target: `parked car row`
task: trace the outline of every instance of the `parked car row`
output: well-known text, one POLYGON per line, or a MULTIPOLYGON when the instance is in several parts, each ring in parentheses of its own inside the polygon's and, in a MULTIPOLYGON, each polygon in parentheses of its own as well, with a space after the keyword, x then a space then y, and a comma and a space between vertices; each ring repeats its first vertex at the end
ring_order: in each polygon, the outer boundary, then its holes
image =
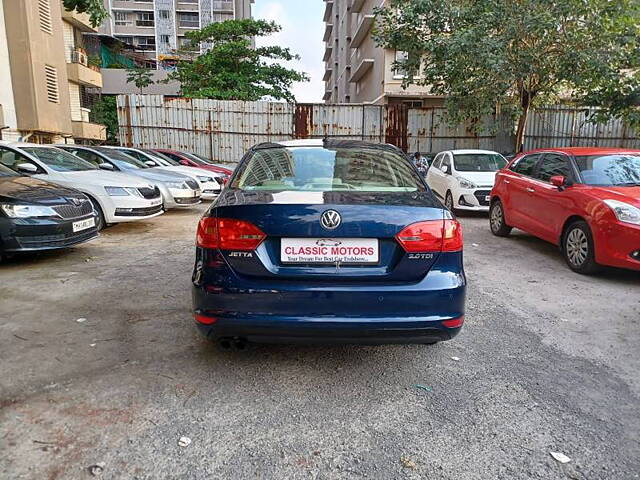
POLYGON ((462 210, 490 211, 490 229, 496 236, 507 236, 514 227, 559 246, 569 268, 579 273, 595 273, 602 265, 640 270, 640 150, 609 148, 556 148, 541 149, 520 154, 508 161, 497 152, 481 150, 456 150, 441 152, 435 158, 426 175, 427 184, 451 212, 462 210))
POLYGON ((212 164, 214 170, 182 165, 154 150, 113 147, 70 145, 47 145, 0 142, 0 256, 10 252, 52 249, 68 247, 94 238, 99 230, 109 224, 154 218, 170 208, 187 207, 215 198, 228 178, 228 172, 212 164))

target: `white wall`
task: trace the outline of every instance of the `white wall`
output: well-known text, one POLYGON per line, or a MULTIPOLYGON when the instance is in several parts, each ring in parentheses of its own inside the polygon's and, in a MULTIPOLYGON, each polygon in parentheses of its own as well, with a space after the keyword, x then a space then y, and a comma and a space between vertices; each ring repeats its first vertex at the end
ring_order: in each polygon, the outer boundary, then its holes
POLYGON ((0 103, 2 110, 3 123, 0 127, 9 126, 9 129, 2 130, 2 138, 5 140, 17 140, 19 135, 17 131, 17 124, 10 65, 8 47, 4 17, 4 3, 10 3, 4 0, 0 0, 0 87, 0 103))

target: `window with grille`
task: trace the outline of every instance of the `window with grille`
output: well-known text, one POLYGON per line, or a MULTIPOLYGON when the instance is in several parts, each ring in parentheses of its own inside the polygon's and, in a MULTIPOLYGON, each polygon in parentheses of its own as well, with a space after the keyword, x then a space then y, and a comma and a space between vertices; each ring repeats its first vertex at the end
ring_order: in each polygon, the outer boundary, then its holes
POLYGON ((161 19, 165 19, 165 20, 170 18, 170 11, 168 10, 159 10, 159 18, 161 19))
POLYGON ((186 28, 199 28, 199 17, 198 13, 181 13, 179 19, 179 27, 186 28))
POLYGON ((48 101, 54 103, 59 103, 59 92, 57 70, 54 66, 45 65, 45 81, 46 85, 47 97, 48 101))
POLYGON ((145 27, 153 27, 154 25, 154 13, 152 12, 138 12, 137 15, 136 26, 145 27))
POLYGON ((38 0, 38 9, 39 21, 41 30, 48 34, 52 34, 52 20, 50 8, 49 0, 38 0))
POLYGON ((130 25, 131 22, 128 20, 128 16, 127 12, 122 12, 116 11, 115 13, 114 11, 114 16, 115 24, 118 25, 123 26, 130 25))
POLYGON ((169 35, 160 35, 160 43, 165 44, 169 44, 169 35))

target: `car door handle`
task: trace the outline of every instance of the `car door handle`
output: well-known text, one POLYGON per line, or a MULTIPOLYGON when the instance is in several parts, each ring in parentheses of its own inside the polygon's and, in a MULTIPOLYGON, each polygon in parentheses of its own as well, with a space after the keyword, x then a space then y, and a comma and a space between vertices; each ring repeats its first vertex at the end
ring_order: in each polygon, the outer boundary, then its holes
POLYGON ((525 189, 527 190, 527 191, 532 193, 535 192, 535 189, 529 187, 525 189))
POLYGON ((506 184, 510 184, 510 181, 505 179, 504 182, 506 184))

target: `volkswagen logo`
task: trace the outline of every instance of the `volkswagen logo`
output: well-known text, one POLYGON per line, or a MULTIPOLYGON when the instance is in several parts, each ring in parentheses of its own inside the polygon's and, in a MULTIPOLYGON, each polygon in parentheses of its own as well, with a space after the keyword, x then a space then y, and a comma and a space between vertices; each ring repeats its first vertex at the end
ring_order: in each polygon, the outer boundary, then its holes
POLYGON ((321 225, 326 229, 331 230, 336 229, 341 223, 341 216, 337 211, 333 210, 327 210, 322 213, 320 221, 321 225))
POLYGON ((76 206, 80 206, 84 201, 80 199, 74 198, 70 198, 71 202, 76 206))

